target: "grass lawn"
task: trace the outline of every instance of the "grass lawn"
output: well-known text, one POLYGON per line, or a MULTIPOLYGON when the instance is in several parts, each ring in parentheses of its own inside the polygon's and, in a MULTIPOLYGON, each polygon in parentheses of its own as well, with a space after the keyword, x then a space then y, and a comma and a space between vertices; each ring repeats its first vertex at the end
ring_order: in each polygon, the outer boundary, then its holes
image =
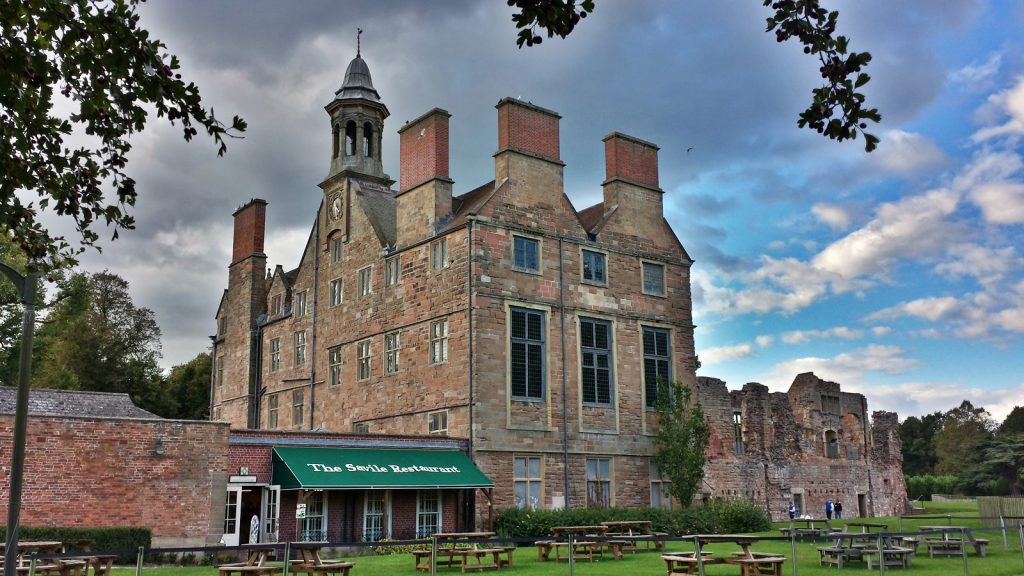
MULTIPOLYGON (((978 557, 968 545, 967 573, 976 576, 1001 576, 1024 575, 1024 559, 1021 554, 1019 534, 1015 528, 1007 532, 1008 550, 1003 549, 1000 531, 976 531, 974 536, 990 540, 985 559, 978 557)), ((666 568, 658 552, 642 551, 632 554, 627 552, 620 562, 609 557, 592 562, 580 561, 575 564, 576 574, 591 576, 663 576, 666 568)), ((872 518, 867 521, 889 524, 889 531, 912 532, 922 525, 946 525, 946 514, 954 516, 951 524, 978 527, 978 520, 959 520, 955 516, 972 516, 978 514, 973 504, 953 503, 928 503, 927 518, 872 518)), ((355 563, 352 575, 401 575, 414 576, 418 574, 411 554, 398 554, 387 556, 358 556, 345 558, 355 563)), ((877 570, 868 571, 864 562, 852 563, 841 569, 819 566, 817 547, 828 545, 821 541, 798 541, 796 555, 799 576, 834 576, 839 573, 874 574, 877 570)), ((490 570, 486 573, 513 573, 519 576, 544 576, 569 573, 567 562, 538 561, 535 547, 524 547, 515 552, 513 569, 490 570)), ((887 568, 886 572, 939 576, 964 574, 964 560, 960 556, 930 558, 922 545, 909 570, 887 568)), ((777 553, 788 558, 782 574, 793 574, 793 555, 790 541, 780 539, 778 527, 789 526, 785 523, 776 523, 774 531, 759 534, 776 540, 763 540, 752 546, 752 551, 777 553)), ((148 566, 143 569, 144 574, 155 576, 218 576, 213 566, 148 566)), ((713 576, 736 576, 740 571, 735 565, 711 565, 706 568, 706 574, 713 576)), ((738 545, 718 544, 704 549, 725 556, 739 550, 738 545)), ((693 550, 691 543, 668 542, 668 551, 693 550)), ((134 568, 116 568, 112 576, 132 576, 134 568)), ((461 574, 457 569, 438 568, 440 574, 461 574)), ((837 525, 862 519, 850 519, 832 522, 837 525)))

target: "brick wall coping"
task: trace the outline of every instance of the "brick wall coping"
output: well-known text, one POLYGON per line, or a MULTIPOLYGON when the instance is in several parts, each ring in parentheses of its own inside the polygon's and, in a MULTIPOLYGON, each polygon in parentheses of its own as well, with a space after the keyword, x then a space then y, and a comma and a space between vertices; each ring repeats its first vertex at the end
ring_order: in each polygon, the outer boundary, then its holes
POLYGON ((397 132, 399 134, 412 127, 424 119, 436 114, 442 115, 450 118, 451 114, 446 110, 436 107, 405 123, 397 132))
POLYGON ((397 192, 393 195, 396 198, 414 190, 430 182, 437 180, 451 184, 454 184, 454 180, 448 177, 438 176, 431 176, 411 184, 403 190, 397 192))
POLYGON ((656 150, 660 150, 659 146, 651 142, 626 134, 617 131, 613 131, 605 136, 601 141, 606 141, 613 138, 628 140, 645 146, 653 148, 656 150))
POLYGON ((269 204, 266 200, 259 198, 253 198, 235 210, 231 215, 234 216, 252 205, 261 204, 265 206, 269 204))
POLYGON ((522 155, 549 162, 561 166, 566 166, 565 162, 555 157, 549 156, 513 146, 507 146, 500 149, 493 154, 492 157, 496 157, 505 152, 515 152, 522 155))
MULTIPOLYGON (((112 416, 86 416, 64 415, 29 414, 30 421, 43 420, 63 420, 86 421, 115 422, 137 422, 157 425, 180 424, 221 427, 230 428, 230 423, 223 421, 214 421, 179 419, 149 418, 120 417, 112 416)), ((0 413, 0 418, 8 418, 13 419, 15 415, 8 413, 0 413)))
POLYGON ((523 101, 519 99, 510 97, 503 97, 495 106, 496 109, 507 103, 511 103, 519 106, 537 111, 560 119, 562 118, 560 114, 552 110, 536 105, 531 102, 523 101))

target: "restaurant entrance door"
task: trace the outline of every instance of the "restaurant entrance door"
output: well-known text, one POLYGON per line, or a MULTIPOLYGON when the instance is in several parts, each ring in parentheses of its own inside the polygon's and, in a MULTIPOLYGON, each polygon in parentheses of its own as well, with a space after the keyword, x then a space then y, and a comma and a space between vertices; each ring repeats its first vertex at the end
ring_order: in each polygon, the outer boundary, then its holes
POLYGON ((227 547, 248 544, 277 542, 279 530, 280 496, 280 487, 263 484, 228 484, 225 505, 223 542, 227 547), (259 519, 259 531, 256 542, 252 540, 251 522, 254 515, 259 519))

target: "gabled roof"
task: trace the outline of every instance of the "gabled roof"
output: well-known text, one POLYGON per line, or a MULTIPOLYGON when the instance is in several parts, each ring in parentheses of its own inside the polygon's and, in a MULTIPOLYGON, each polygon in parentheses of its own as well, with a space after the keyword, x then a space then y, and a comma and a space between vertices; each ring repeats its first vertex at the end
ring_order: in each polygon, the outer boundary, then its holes
MULTIPOLYGON (((137 407, 126 393, 111 393, 87 391, 73 391, 39 388, 32 388, 29 397, 29 414, 40 416, 64 416, 151 419, 162 419, 161 417, 137 407)), ((8 386, 0 386, 0 414, 14 414, 16 406, 17 388, 8 386)))
POLYGON ((397 238, 396 209, 396 202, 394 194, 389 188, 372 182, 352 178, 354 195, 368 219, 383 247, 394 246, 397 238))
POLYGON ((452 198, 452 217, 443 227, 439 232, 446 232, 464 226, 469 215, 474 214, 481 208, 497 189, 496 182, 493 180, 489 182, 463 194, 452 198))

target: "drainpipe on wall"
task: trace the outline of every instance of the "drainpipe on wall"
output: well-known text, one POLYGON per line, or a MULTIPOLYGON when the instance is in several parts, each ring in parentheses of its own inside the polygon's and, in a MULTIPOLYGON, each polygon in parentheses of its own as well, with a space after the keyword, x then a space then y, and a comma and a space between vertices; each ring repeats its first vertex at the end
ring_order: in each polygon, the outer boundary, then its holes
POLYGON ((314 424, 315 402, 314 390, 315 378, 316 336, 317 305, 318 265, 318 258, 320 250, 319 239, 319 224, 320 216, 318 207, 317 216, 314 225, 314 233, 313 272, 312 291, 313 295, 312 304, 310 351, 309 359, 310 365, 309 387, 310 399, 309 422, 309 430, 313 431, 315 428, 314 424))
POLYGON ((255 378, 255 384, 254 401, 255 405, 254 416, 254 429, 260 429, 261 408, 263 392, 262 381, 262 373, 261 369, 262 363, 262 326, 257 326, 256 333, 256 355, 254 364, 255 378))
POLYGON ((562 381, 562 399, 563 437, 562 441, 563 447, 563 481, 564 505, 565 509, 570 508, 569 493, 569 471, 567 401, 566 351, 564 286, 563 271, 564 267, 563 250, 563 239, 560 235, 559 240, 559 292, 561 347, 562 381))
MULTIPOLYGON (((468 348, 468 429, 467 455, 469 459, 473 461, 474 421, 474 384, 473 343, 474 339, 473 326, 473 301, 472 284, 473 244, 472 237, 473 221, 468 221, 466 225, 467 231, 467 244, 468 248, 467 261, 467 314, 468 348)), ((465 495, 463 512, 465 528, 473 528, 476 524, 474 516, 475 508, 475 490, 468 490, 465 495)), ((488 506, 493 505, 488 498, 488 506)))

